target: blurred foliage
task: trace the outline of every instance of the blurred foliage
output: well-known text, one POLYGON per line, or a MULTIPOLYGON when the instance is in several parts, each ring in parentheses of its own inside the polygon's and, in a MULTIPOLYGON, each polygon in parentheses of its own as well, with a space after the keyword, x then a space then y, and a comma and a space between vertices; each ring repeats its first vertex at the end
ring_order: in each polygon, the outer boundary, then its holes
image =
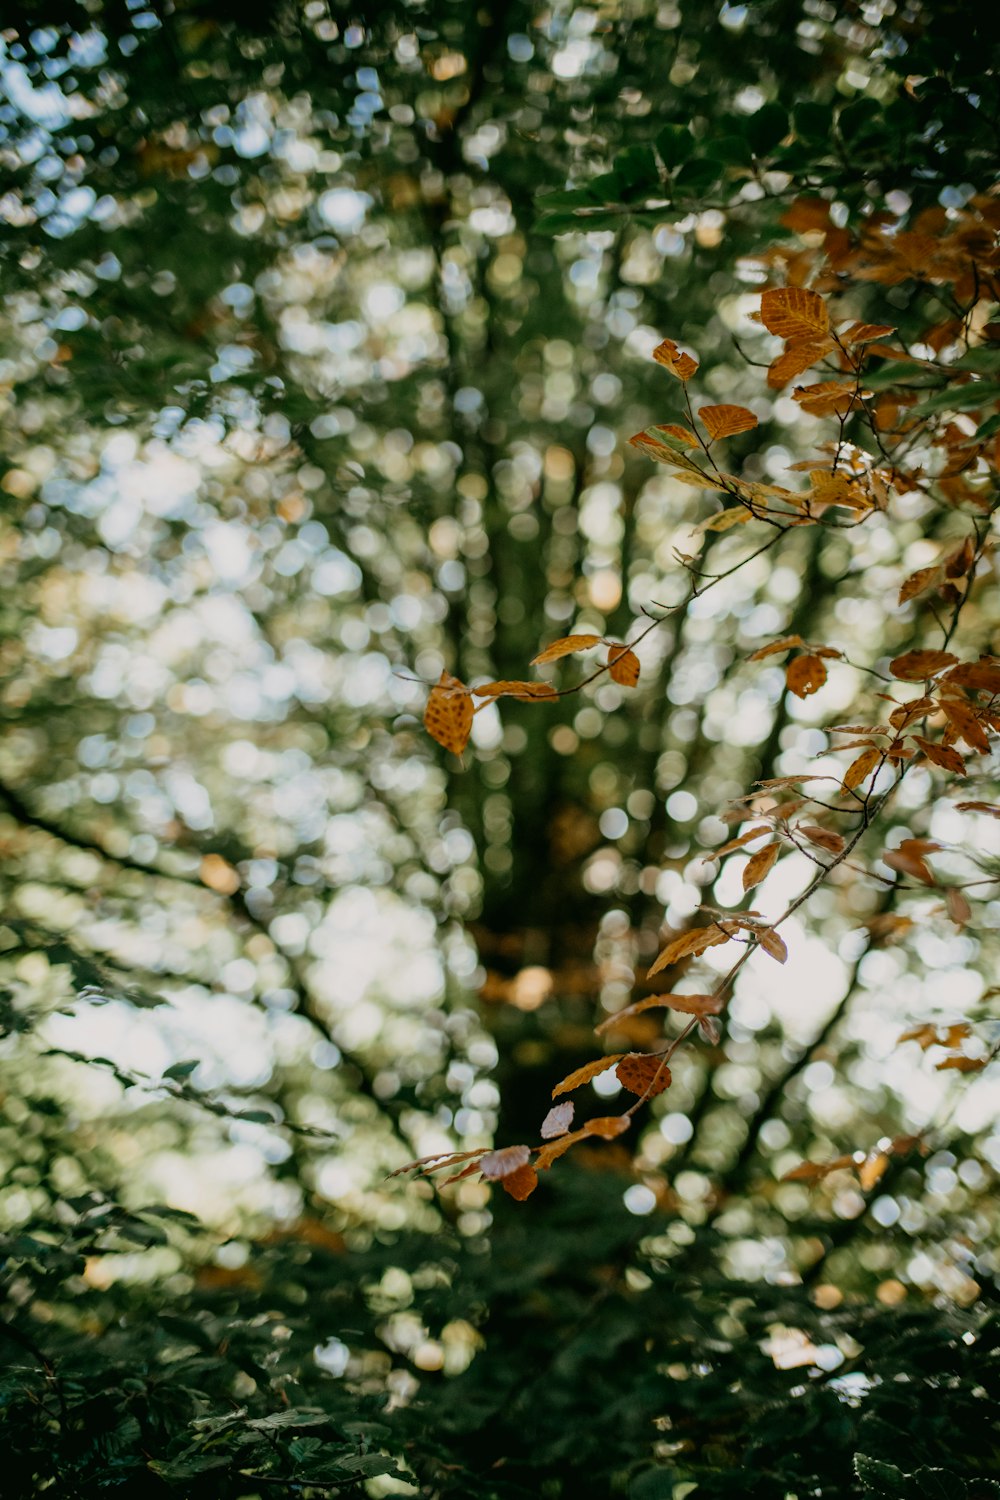
MULTIPOLYGON (((949 514, 872 527, 853 559, 835 533, 791 537, 777 567, 764 556, 649 641, 637 694, 605 682, 552 706, 512 703, 479 715, 464 774, 453 774, 419 727, 428 681, 518 678, 545 640, 572 627, 616 637, 676 580, 678 550, 721 572, 743 545, 728 534, 693 536, 697 498, 626 446, 627 435, 681 415, 649 354, 664 334, 697 345, 706 395, 759 407, 760 430, 733 445, 747 475, 770 481, 814 442, 816 429, 762 384, 737 348, 761 273, 751 263, 802 190, 823 196, 840 226, 962 204, 993 185, 998 116, 995 21, 985 7, 826 3, 392 4, 51 4, 8 6, 0 20, 0 441, 0 1231, 0 1377, 5 1493, 251 1495, 704 1496, 994 1495, 997 1481, 996 1177, 1000 1146, 990 1084, 933 1071, 894 1041, 912 1018, 990 1017, 998 909, 985 898, 957 931, 934 913, 934 892, 905 893, 901 931, 880 894, 823 891, 781 977, 744 975, 722 1040, 678 1062, 672 1092, 645 1108, 636 1150, 597 1144, 519 1208, 470 1179, 445 1192, 383 1179, 409 1156, 517 1140, 543 1116, 552 1082, 589 1056, 594 1015, 619 1008, 660 943, 706 900, 737 900, 699 855, 729 835, 716 812, 759 776, 793 774, 826 750, 834 687, 801 704, 745 657, 779 633, 903 651, 915 617, 887 615, 886 592, 958 533, 949 514), (802 1155, 819 1161, 926 1128, 929 1151, 897 1157, 869 1191, 841 1171, 816 1186, 776 1180, 802 1155)), ((910 343, 927 323, 927 294, 908 282, 857 296, 856 316, 890 316, 910 343)), ((954 809, 916 797, 895 807, 893 837, 959 838, 954 809)), ((996 586, 982 579, 970 636, 996 651, 996 586)), ((989 829, 975 850, 987 877, 1000 859, 989 829)))

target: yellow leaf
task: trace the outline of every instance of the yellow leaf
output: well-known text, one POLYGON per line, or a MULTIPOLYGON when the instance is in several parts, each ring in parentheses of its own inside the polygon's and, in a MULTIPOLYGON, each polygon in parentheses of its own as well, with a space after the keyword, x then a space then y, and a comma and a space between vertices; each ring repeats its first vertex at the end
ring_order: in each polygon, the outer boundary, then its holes
POLYGON ((532 659, 531 665, 538 665, 555 661, 569 654, 590 648, 601 643, 601 636, 590 634, 577 634, 561 638, 552 643, 532 659))
POLYGON ((895 327, 891 325, 880 325, 860 322, 856 322, 840 335, 841 341, 849 345, 869 342, 886 337, 896 331, 895 327))
POLYGON ((750 510, 741 505, 737 505, 718 512, 699 523, 692 530, 695 535, 700 535, 708 532, 721 533, 731 529, 734 525, 744 524, 754 518, 750 510))
POLYGON ((438 683, 431 691, 425 711, 423 720, 426 730, 434 740, 457 755, 461 755, 468 743, 473 721, 473 707, 468 688, 458 679, 443 671, 438 683))
POLYGON ((212 853, 203 857, 199 869, 199 877, 203 883, 212 890, 223 895, 233 895, 240 887, 241 881, 237 870, 218 854, 212 853))
POLYGON ((536 1169, 529 1164, 524 1164, 501 1180, 501 1185, 508 1194, 517 1201, 523 1201, 528 1198, 538 1185, 538 1177, 536 1169))
POLYGON ((636 687, 640 674, 640 661, 632 650, 622 644, 613 644, 609 646, 608 658, 609 674, 614 682, 629 687, 636 687))
POLYGON ((824 662, 818 655, 808 654, 797 657, 789 663, 786 672, 787 685, 791 692, 803 699, 817 692, 827 680, 827 672, 824 662))
POLYGON ((616 1075, 621 1083, 628 1091, 641 1097, 654 1098, 671 1086, 671 1071, 659 1057, 633 1053, 625 1056, 616 1068, 616 1075))
POLYGON ((655 428, 655 431, 665 433, 688 447, 694 448, 700 446, 697 437, 687 428, 679 424, 665 424, 655 428))
POLYGON ((778 857, 780 850, 777 842, 773 842, 751 856, 743 870, 742 882, 744 891, 748 891, 763 881, 769 873, 778 857))
POLYGON ((626 1054, 615 1054, 597 1059, 577 1069, 561 1081, 552 1091, 553 1098, 576 1089, 615 1065, 626 1054))
POLYGON ((653 359, 668 369, 670 373, 683 382, 687 382, 697 371, 698 363, 689 355, 681 352, 675 342, 665 338, 653 351, 653 359))
POLYGON ((665 948, 647 972, 647 979, 678 961, 682 958, 699 954, 709 947, 727 941, 727 936, 715 923, 711 925, 684 933, 665 948))
POLYGON ((799 286, 764 290, 761 300, 761 320, 768 331, 787 340, 812 340, 827 334, 829 326, 827 309, 821 297, 814 292, 799 286))
POLYGON ((796 387, 792 394, 792 399, 798 403, 807 414, 819 417, 835 415, 841 416, 847 413, 852 406, 860 403, 860 396, 854 384, 847 382, 831 381, 820 381, 807 386, 796 387))
POLYGON ((582 1129, 587 1136, 595 1135, 603 1139, 613 1139, 628 1130, 631 1122, 629 1115, 621 1115, 602 1117, 597 1117, 586 1122, 582 1129))
POLYGON ((752 411, 744 407, 736 405, 705 405, 699 410, 698 416, 713 441, 750 430, 758 425, 758 419, 752 411))
POLYGON ((845 774, 843 784, 846 789, 850 790, 860 785, 879 764, 882 758, 882 752, 877 748, 871 748, 863 751, 850 766, 845 774))
POLYGON ((956 663, 958 658, 948 651, 925 649, 917 649, 906 653, 894 659, 890 664, 889 669, 893 676, 903 681, 921 681, 934 676, 956 663))

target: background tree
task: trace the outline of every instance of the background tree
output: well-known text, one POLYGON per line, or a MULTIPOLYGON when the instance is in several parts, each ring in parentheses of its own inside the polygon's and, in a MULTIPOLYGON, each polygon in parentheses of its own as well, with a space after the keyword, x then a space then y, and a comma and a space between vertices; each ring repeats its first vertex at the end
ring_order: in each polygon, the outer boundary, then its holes
MULTIPOLYGON (((935 1062, 990 1057, 996 822, 954 806, 995 796, 986 758, 960 794, 948 765, 908 774, 885 813, 885 849, 916 838, 948 846, 825 883, 788 937, 788 963, 748 963, 719 1038, 687 1049, 623 1141, 582 1143, 521 1208, 472 1175, 445 1192, 383 1179, 411 1156, 534 1140, 553 1084, 594 1055, 593 1024, 641 993, 646 968, 703 903, 743 910, 744 854, 705 860, 739 830, 719 817, 760 778, 844 770, 827 728, 908 649, 960 644, 963 663, 994 648, 992 223, 997 101, 990 23, 953 7, 712 6, 348 8, 319 3, 248 16, 218 7, 35 7, 4 20, 4 328, 3 931, 4 1405, 16 1494, 148 1485, 187 1494, 393 1492, 716 1494, 995 1492, 986 1414, 996 1389, 991 1230, 998 1145, 989 1079, 935 1062), (698 531, 719 504, 626 438, 686 417, 682 385, 648 358, 664 336, 696 348, 702 397, 754 410, 727 463, 743 484, 779 484, 820 439, 880 434, 916 487, 848 533, 831 524, 791 528, 775 553, 743 562, 765 521, 698 531), (479 713, 463 771, 432 751, 418 722, 442 669, 471 684, 523 679, 540 648, 571 629, 621 641, 643 610, 739 563, 743 566, 647 637, 637 690, 604 679, 554 704, 508 701, 479 713), (863 410, 808 415, 760 370, 781 348, 747 322, 765 279, 799 285, 819 277, 837 312, 889 326, 909 362, 866 355, 863 410), (787 636, 844 652, 819 693, 788 692, 783 658, 746 659, 787 636), (978 217, 972 290, 933 258, 978 217), (926 1155, 877 1145, 923 1131, 926 1155), (777 1179, 805 1156, 818 1183, 777 1179)), ((794 898, 810 852, 788 851, 753 901, 794 898)), ((619 1051, 651 1047, 661 1028, 640 1014, 619 1051)))

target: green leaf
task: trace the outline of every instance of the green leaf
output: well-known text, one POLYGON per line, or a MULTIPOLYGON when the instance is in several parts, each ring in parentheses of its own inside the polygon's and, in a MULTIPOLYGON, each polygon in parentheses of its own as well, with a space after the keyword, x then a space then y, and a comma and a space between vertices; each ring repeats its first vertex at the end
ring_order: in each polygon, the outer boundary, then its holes
POLYGON ((957 387, 948 386, 936 392, 924 401, 910 409, 910 415, 919 417, 946 411, 966 411, 975 410, 1000 399, 1000 382, 982 381, 957 387))
POLYGON ((165 1070, 162 1076, 166 1079, 177 1080, 183 1080, 189 1077, 199 1065, 199 1059, 180 1061, 172 1065, 165 1070))
POLYGON ((780 104, 772 102, 764 105, 754 114, 748 117, 745 124, 745 133, 755 155, 761 157, 768 155, 777 147, 788 132, 789 126, 788 111, 780 104))
POLYGON ((697 158, 686 163, 678 172, 675 180, 677 188, 696 194, 703 193, 718 183, 722 175, 723 167, 722 163, 712 158, 697 158))
POLYGON ((661 159, 666 167, 672 171, 690 159, 694 151, 695 143, 689 129, 685 126, 667 125, 662 128, 656 137, 655 144, 661 159))
POLYGON ((903 1471, 893 1465, 862 1454, 856 1454, 854 1458, 855 1472, 866 1494, 873 1495, 880 1500, 892 1500, 906 1495, 906 1476, 903 1471))

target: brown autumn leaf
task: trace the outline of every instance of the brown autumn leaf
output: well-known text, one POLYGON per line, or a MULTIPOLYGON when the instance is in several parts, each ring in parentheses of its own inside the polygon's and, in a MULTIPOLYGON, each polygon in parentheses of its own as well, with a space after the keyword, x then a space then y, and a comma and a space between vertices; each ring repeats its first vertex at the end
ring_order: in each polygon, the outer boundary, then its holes
POLYGON ((970 812, 982 812, 992 817, 1000 819, 1000 806, 981 801, 964 801, 956 804, 956 810, 970 812))
POLYGON ((241 880, 238 871, 221 856, 215 853, 204 855, 199 867, 199 878, 208 888, 222 895, 232 895, 240 888, 241 880))
POLYGON ((423 721, 427 731, 434 740, 456 755, 461 755, 468 743, 473 721, 473 707, 469 690, 459 679, 443 671, 437 685, 432 689, 425 709, 423 721))
POLYGON ((586 1122, 582 1128, 584 1134, 610 1140, 626 1132, 630 1128, 631 1118, 626 1114, 594 1118, 586 1122))
POLYGON ((718 860, 755 839, 773 831, 769 824, 762 824, 754 827, 706 855, 705 860, 718 860))
POLYGON ((683 382, 687 382, 697 371, 698 363, 689 355, 680 351, 676 343, 669 339, 664 339, 653 351, 653 359, 668 369, 670 373, 683 382))
POLYGON ((830 380, 797 387, 792 391, 792 398, 809 415, 820 417, 836 415, 843 416, 855 405, 860 404, 860 396, 853 382, 834 381, 830 380))
POLYGON ((869 342, 886 337, 896 331, 895 326, 856 322, 840 334, 841 341, 850 345, 869 342))
POLYGON ((848 1154, 820 1163, 807 1161, 800 1163, 782 1176, 781 1181, 800 1181, 813 1182, 821 1180, 835 1171, 855 1165, 853 1156, 848 1154))
POLYGON ((914 742, 930 761, 941 768, 963 776, 967 774, 964 760, 960 753, 953 748, 934 743, 921 736, 913 735, 914 742))
POLYGON ((830 853, 838 854, 845 848, 845 840, 840 834, 816 825, 798 825, 796 831, 802 834, 808 841, 830 853))
POLYGON ((558 694, 551 684, 542 682, 527 682, 504 680, 499 680, 477 686, 471 690, 473 695, 493 700, 506 695, 521 701, 531 701, 557 698, 558 694))
POLYGON ((761 660, 773 654, 777 654, 794 647, 803 647, 805 643, 800 635, 791 635, 779 639, 753 652, 746 660, 751 661, 761 660))
POLYGON ((892 675, 898 679, 906 681, 922 681, 934 676, 957 662, 958 658, 946 651, 927 649, 916 649, 899 656, 890 662, 889 669, 892 675))
POLYGON ((905 839, 896 849, 884 852, 881 857, 884 864, 900 873, 913 876, 929 886, 937 884, 935 877, 925 860, 925 854, 939 850, 941 846, 931 841, 920 839, 905 839))
POLYGON ((918 596, 940 581, 942 576, 942 569, 940 565, 918 569, 906 579, 900 588, 898 601, 901 605, 918 596))
POLYGON ((849 767, 845 773, 843 783, 845 789, 852 790, 864 782, 869 775, 877 768, 882 759, 882 752, 878 747, 864 750, 849 767))
POLYGON ((479 1169, 486 1180, 497 1180, 508 1176, 522 1167, 530 1160, 531 1151, 527 1145, 516 1145, 503 1148, 489 1153, 482 1158, 479 1164, 479 1169))
POLYGON ((748 891, 762 882, 770 872, 778 857, 780 850, 779 844, 775 841, 750 856, 743 870, 742 877, 743 891, 748 891))
POLYGON ((632 1053, 626 1055, 616 1068, 616 1075, 625 1089, 638 1096, 656 1097, 671 1086, 671 1073, 669 1068, 659 1057, 642 1054, 632 1053))
POLYGON ((593 634, 574 634, 556 640, 532 659, 531 665, 546 664, 557 660, 567 655, 593 647, 601 643, 601 637, 593 634))
POLYGON ((621 644, 615 643, 609 645, 608 658, 609 674, 614 682, 627 687, 636 687, 640 674, 640 661, 632 650, 621 644))
POLYGON ((538 1185, 538 1175, 534 1166, 526 1163, 501 1179, 501 1185, 506 1193, 517 1201, 523 1201, 527 1199, 538 1185))
POLYGON ((586 1083, 615 1065, 626 1054, 614 1054, 594 1060, 582 1066, 563 1079, 552 1091, 552 1098, 572 1091, 586 1083))
POLYGON ((974 663, 968 663, 956 666, 945 674, 945 681, 976 691, 985 691, 991 694, 1000 693, 1000 665, 990 660, 981 660, 974 663))
POLYGON ((952 579, 964 577, 972 570, 976 557, 976 538, 971 532, 960 547, 948 557, 945 563, 945 573, 947 578, 952 579))
POLYGON ((656 431, 664 432, 686 446, 693 448, 700 446, 698 439, 691 430, 680 424, 664 424, 657 427, 656 431))
POLYGON ((828 338, 816 340, 802 340, 789 343, 781 355, 772 361, 768 369, 767 384, 771 389, 779 389, 823 358, 834 346, 833 339, 828 338))
POLYGON ((760 945, 767 954, 783 965, 787 958, 787 947, 784 941, 777 932, 772 929, 758 929, 756 934, 760 945))
POLYGON ((540 1128, 540 1134, 543 1139, 552 1139, 567 1133, 573 1119, 575 1107, 571 1100, 550 1109, 544 1119, 540 1128))
POLYGON ((965 1073, 982 1071, 990 1060, 988 1056, 975 1058, 969 1057, 964 1054, 951 1054, 936 1064, 936 1071, 951 1069, 965 1073))
POLYGON ((826 305, 817 293, 801 287, 766 289, 761 296, 761 321, 769 332, 787 340, 812 340, 828 334, 829 320, 826 305))
POLYGON ((627 1006, 602 1022, 595 1029, 596 1034, 601 1035, 623 1022, 648 1010, 656 1008, 670 1008, 681 1012, 700 1016, 720 1013, 723 1006, 722 997, 714 994, 680 994, 668 993, 645 997, 627 1006))
POLYGON ((698 418, 704 426, 712 441, 751 430, 758 425, 758 418, 752 411, 742 405, 703 405, 698 412, 698 418))
POLYGON ((945 896, 946 907, 950 918, 954 924, 960 928, 964 928, 971 918, 971 907, 963 892, 956 887, 949 887, 945 896))
POLYGON ((982 753, 988 753, 990 748, 989 741, 981 723, 971 705, 959 699, 942 697, 941 707, 959 737, 973 749, 982 753))
POLYGON ((787 686, 792 693, 803 699, 817 692, 827 680, 827 670, 822 658, 814 654, 805 654, 794 658, 788 665, 786 671, 787 686))
POLYGON ((708 926, 686 932, 677 938, 664 949, 647 972, 647 979, 683 958, 698 955, 709 947, 727 941, 727 935, 714 923, 708 926))

